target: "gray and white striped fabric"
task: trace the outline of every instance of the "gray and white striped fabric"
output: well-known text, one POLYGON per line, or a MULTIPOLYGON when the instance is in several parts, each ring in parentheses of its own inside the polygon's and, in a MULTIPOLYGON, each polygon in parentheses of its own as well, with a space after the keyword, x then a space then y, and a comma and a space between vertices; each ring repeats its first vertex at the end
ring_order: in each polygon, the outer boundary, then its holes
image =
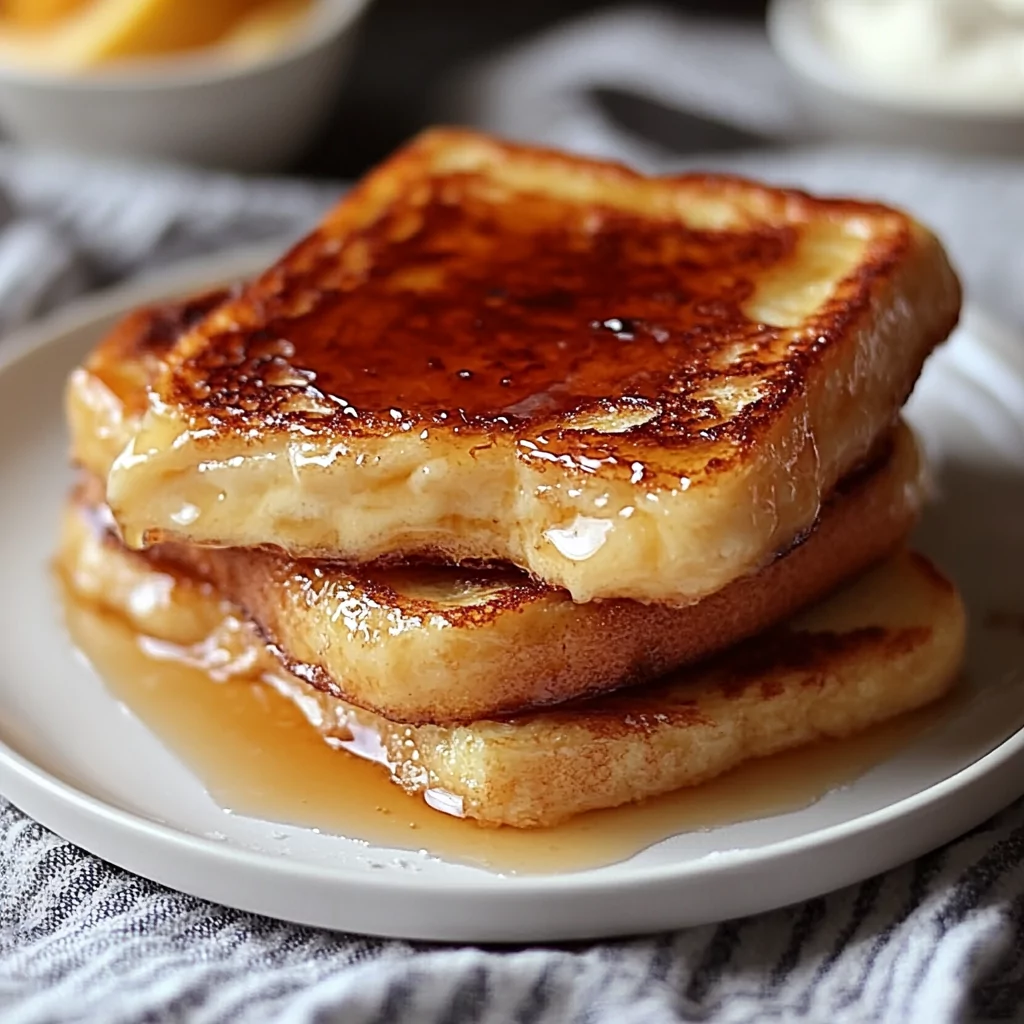
POLYGON ((879 878, 784 911, 668 935, 572 947, 505 950, 440 947, 329 934, 219 908, 124 873, 67 844, 9 806, 0 809, 0 1017, 10 1024, 42 1024, 55 1021, 162 1022, 285 1021, 348 1024, 656 1024, 679 1021, 747 1022, 796 1019, 833 1024, 874 1021, 932 1024, 1020 1019, 1024 993, 1024 806, 1018 805, 946 848, 879 878))
MULTIPOLYGON (((882 877, 793 908, 740 921, 641 939, 521 950, 440 947, 325 933, 239 913, 174 893, 112 867, 66 843, 0 800, 0 1020, 12 1024, 64 1021, 276 1021, 351 1024, 500 1024, 657 1024, 678 1021, 912 1022, 916 1024, 1024 1019, 1024 802, 947 847, 882 877)), ((191 254, 298 232, 312 223, 337 189, 280 181, 248 182, 176 169, 133 169, 0 150, 0 325, 5 331, 88 289, 191 254)), ((1024 325, 1024 165, 818 148, 700 160, 824 190, 872 194, 909 206, 945 234, 975 296, 1024 325)), ((583 148, 654 162, 653 151, 588 117, 566 135, 583 148)), ((533 124, 524 132, 553 142, 551 124, 533 124)))

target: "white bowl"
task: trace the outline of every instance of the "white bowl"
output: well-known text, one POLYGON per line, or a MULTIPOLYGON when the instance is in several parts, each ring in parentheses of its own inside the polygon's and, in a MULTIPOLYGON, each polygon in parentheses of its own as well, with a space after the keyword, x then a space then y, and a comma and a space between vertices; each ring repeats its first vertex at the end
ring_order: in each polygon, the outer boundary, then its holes
POLYGON ((774 49, 794 77, 802 107, 818 133, 825 137, 924 147, 949 151, 1024 154, 1024 108, 1018 103, 953 102, 946 98, 909 95, 897 96, 887 84, 871 80, 844 66, 817 32, 810 0, 771 0, 768 11, 768 33, 774 49))
POLYGON ((218 56, 215 50, 123 64, 86 73, 54 73, 8 64, 0 65, 0 124, 10 137, 27 145, 107 156, 169 160, 244 171, 268 171, 282 168, 303 150, 335 100, 359 18, 370 0, 318 0, 304 25, 291 40, 264 57, 242 63, 218 56))

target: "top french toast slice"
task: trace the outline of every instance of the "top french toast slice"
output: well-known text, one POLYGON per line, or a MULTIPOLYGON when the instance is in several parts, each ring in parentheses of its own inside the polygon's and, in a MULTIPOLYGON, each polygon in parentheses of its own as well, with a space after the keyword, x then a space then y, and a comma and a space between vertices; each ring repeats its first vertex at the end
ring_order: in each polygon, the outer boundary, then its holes
POLYGON ((891 427, 929 352, 955 325, 961 297, 957 280, 937 239, 905 214, 875 204, 823 199, 723 176, 644 177, 620 166, 511 144, 461 130, 433 130, 415 140, 352 189, 312 234, 179 339, 153 389, 141 427, 109 473, 108 500, 129 546, 171 540, 214 546, 273 546, 300 555, 359 561, 422 555, 454 561, 507 559, 583 601, 609 597, 688 604, 757 569, 814 524, 824 497, 891 427))

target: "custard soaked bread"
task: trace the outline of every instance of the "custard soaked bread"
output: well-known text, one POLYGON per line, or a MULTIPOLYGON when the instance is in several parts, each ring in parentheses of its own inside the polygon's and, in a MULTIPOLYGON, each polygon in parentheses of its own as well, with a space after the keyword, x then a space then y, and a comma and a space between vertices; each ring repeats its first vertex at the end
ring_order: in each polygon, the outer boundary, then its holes
POLYGON ((582 811, 618 805, 709 780, 741 762, 830 737, 845 736, 939 698, 952 684, 959 667, 964 637, 964 614, 955 589, 922 557, 901 553, 798 618, 716 658, 653 684, 500 721, 481 720, 462 725, 401 725, 359 709, 283 671, 241 612, 209 588, 123 547, 108 533, 96 532, 90 513, 71 505, 66 518, 58 562, 74 594, 125 617, 134 629, 163 641, 149 650, 191 661, 214 671, 222 686, 233 678, 262 678, 295 701, 331 744, 381 762, 407 791, 421 792, 434 808, 492 823, 525 827, 554 824, 582 811))
MULTIPOLYGON (((284 665, 325 692, 403 722, 456 722, 558 702, 643 680, 727 646, 783 618, 892 551, 909 532, 919 506, 919 461, 911 433, 900 424, 868 464, 835 487, 807 539, 756 573, 737 580, 693 606, 674 608, 617 600, 578 605, 565 593, 507 567, 484 572, 452 567, 345 566, 330 562, 299 560, 265 550, 200 548, 171 542, 152 549, 154 560, 209 582, 254 620, 284 665)), ((213 294, 134 311, 119 324, 72 376, 67 397, 74 458, 92 474, 80 492, 87 506, 103 506, 102 480, 115 456, 135 430, 146 403, 146 390, 178 334, 227 297, 213 294)))
POLYGON ((611 164, 506 144, 471 132, 429 131, 366 178, 327 216, 319 229, 248 286, 203 318, 177 342, 152 393, 141 427, 113 465, 107 496, 128 544, 136 548, 170 540, 210 546, 278 547, 289 553, 357 561, 420 555, 454 561, 506 559, 582 601, 604 597, 687 605, 764 566, 812 526, 827 495, 889 431, 929 352, 953 328, 959 308, 959 285, 937 240, 908 216, 879 205, 817 199, 724 176, 648 178, 611 164))

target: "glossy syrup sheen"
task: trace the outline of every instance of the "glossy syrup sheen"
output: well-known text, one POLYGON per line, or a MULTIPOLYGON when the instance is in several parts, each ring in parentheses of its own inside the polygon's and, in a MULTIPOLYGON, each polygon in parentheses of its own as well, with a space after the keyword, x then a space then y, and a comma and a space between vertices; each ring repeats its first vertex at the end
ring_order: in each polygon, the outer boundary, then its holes
POLYGON ((146 724, 191 769, 225 811, 283 824, 312 828, 390 848, 411 850, 504 873, 538 873, 575 871, 619 862, 672 835, 796 811, 890 758, 954 711, 957 695, 843 741, 825 743, 747 764, 708 784, 625 807, 583 814, 557 827, 542 829, 488 828, 438 812, 396 786, 381 766, 329 747, 293 704, 262 682, 238 678, 218 683, 198 668, 148 655, 138 634, 120 619, 65 594, 65 611, 72 638, 102 676, 112 693, 146 724))
MULTIPOLYGON (((749 318, 743 309, 760 279, 794 257, 799 231, 790 225, 763 225, 735 231, 691 229, 676 218, 639 217, 607 206, 567 202, 539 194, 494 195, 496 184, 468 173, 429 177, 394 200, 372 223, 334 240, 324 229, 310 237, 253 287, 227 320, 231 330, 210 330, 204 346, 181 367, 182 398, 210 409, 286 412, 290 395, 313 387, 343 414, 337 425, 365 422, 528 423, 561 416, 613 395, 684 402, 681 393, 716 375, 715 359, 724 349, 749 355, 748 372, 759 370, 758 354, 779 337, 778 329, 749 318)), ((675 411, 690 416, 701 411, 699 403, 675 411)))

